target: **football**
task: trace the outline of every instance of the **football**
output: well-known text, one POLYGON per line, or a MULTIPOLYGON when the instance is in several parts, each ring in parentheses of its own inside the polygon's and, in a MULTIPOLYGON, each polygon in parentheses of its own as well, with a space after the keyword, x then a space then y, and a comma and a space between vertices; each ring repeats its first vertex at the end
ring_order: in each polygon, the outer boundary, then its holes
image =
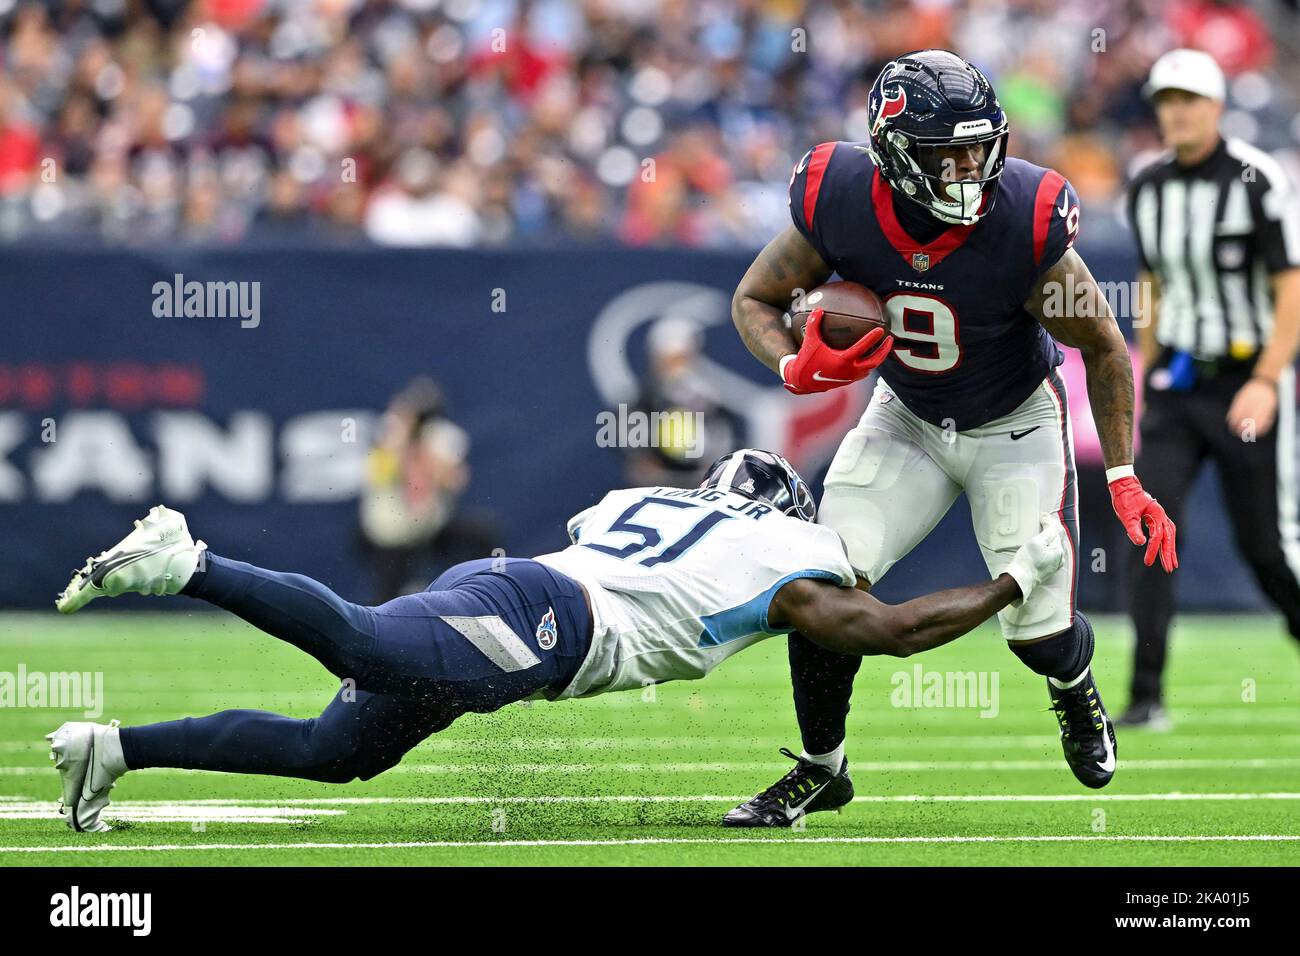
POLYGON ((799 310, 791 315, 791 330, 797 344, 802 345, 808 319, 813 311, 820 308, 824 310, 821 328, 822 338, 830 347, 843 350, 851 346, 874 328, 886 326, 883 303, 873 291, 857 283, 846 281, 833 281, 821 285, 804 296, 799 310))

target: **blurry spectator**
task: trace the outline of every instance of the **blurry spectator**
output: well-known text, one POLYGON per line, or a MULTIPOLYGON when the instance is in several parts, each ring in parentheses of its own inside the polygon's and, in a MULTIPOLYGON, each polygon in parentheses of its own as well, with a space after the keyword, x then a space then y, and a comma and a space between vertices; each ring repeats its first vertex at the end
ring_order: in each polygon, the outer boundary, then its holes
MULTIPOLYGON (((149 0, 143 3, 13 0, 0 7, 0 235, 83 233, 121 240, 235 242, 250 234, 452 246, 561 239, 695 246, 754 245, 786 220, 784 184, 797 157, 819 141, 865 138, 865 91, 885 60, 914 48, 949 45, 990 72, 1010 115, 1017 156, 1052 163, 1065 141, 1110 149, 1121 169, 1153 143, 1151 118, 1137 91, 1154 57, 1178 43, 1210 49, 1232 76, 1229 122, 1255 126, 1265 149, 1296 145, 1296 4, 1260 7, 1233 0, 645 0, 613 3, 584 0, 283 0, 149 0)), ((1089 215, 1114 205, 1119 183, 1093 156, 1080 163, 1091 173, 1089 215)))
POLYGON ((19 98, 8 84, 0 81, 0 195, 9 195, 21 192, 29 188, 39 160, 40 138, 36 129, 25 120, 19 98))
POLYGON ((254 231, 265 236, 304 236, 311 227, 311 220, 307 206, 305 190, 302 184, 290 170, 281 168, 273 174, 270 181, 265 206, 258 212, 254 231))
POLYGON ((432 380, 418 377, 393 399, 382 420, 378 439, 367 460, 367 485, 361 497, 360 529, 363 552, 373 567, 377 583, 377 603, 426 586, 439 571, 461 561, 489 556, 499 540, 490 520, 460 513, 459 501, 469 482, 469 435, 446 416, 441 392, 432 380))
POLYGON ((697 323, 689 319, 667 314, 652 326, 647 338, 649 365, 634 409, 649 420, 650 447, 628 447, 625 468, 629 483, 639 486, 662 485, 685 487, 695 487, 712 461, 741 444, 740 421, 721 404, 715 377, 702 365, 703 332, 697 323))
POLYGON ((704 245, 710 226, 710 218, 724 213, 731 176, 729 165, 720 153, 715 131, 703 123, 696 122, 673 137, 668 150, 652 158, 652 165, 642 165, 629 191, 627 215, 621 230, 622 239, 632 244, 663 243, 689 245, 704 245))
POLYGON ((1178 46, 1197 48, 1210 53, 1229 77, 1247 70, 1260 70, 1269 66, 1272 59, 1272 43, 1267 27, 1256 12, 1240 0, 1180 0, 1172 4, 1169 19, 1178 46))
POLYGON ((433 155, 425 150, 409 150, 398 160, 396 182, 380 188, 370 203, 366 213, 366 233, 373 241, 388 245, 441 245, 466 247, 474 244, 480 236, 481 226, 477 213, 467 200, 442 186, 448 180, 433 155))
POLYGON ((1114 195, 1120 184, 1121 177, 1113 151, 1108 143, 1093 134, 1079 133, 1061 137, 1054 145, 1048 156, 1049 164, 1067 178, 1085 204, 1099 203, 1114 195))

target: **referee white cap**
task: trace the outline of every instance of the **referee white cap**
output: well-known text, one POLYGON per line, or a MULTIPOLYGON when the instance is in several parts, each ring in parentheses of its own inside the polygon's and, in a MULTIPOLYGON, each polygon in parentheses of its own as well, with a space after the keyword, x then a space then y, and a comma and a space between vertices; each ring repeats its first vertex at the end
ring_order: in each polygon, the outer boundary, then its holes
POLYGON ((1148 82, 1143 89, 1148 99, 1165 89, 1185 90, 1219 102, 1225 101, 1226 89, 1223 72, 1210 54, 1194 49, 1176 49, 1163 54, 1153 65, 1148 82))

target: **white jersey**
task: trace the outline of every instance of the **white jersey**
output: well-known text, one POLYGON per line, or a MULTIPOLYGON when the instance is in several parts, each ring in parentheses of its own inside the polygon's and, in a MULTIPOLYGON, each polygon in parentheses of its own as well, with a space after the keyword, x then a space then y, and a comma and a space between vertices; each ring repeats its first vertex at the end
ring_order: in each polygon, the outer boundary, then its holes
POLYGON ((654 487, 614 491, 568 523, 572 547, 534 559, 583 583, 591 598, 593 617, 593 645, 575 677, 559 698, 587 696, 672 680, 700 678, 729 656, 765 638, 791 630, 770 625, 767 611, 777 590, 795 578, 819 578, 850 588, 857 582, 840 537, 831 529, 784 515, 762 502, 722 490, 654 487))

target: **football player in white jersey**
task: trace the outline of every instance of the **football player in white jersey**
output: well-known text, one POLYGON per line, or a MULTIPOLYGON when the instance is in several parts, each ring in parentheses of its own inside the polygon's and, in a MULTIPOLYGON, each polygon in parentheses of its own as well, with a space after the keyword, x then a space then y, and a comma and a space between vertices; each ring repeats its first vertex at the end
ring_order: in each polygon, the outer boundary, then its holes
MULTIPOLYGON (((614 491, 569 522, 570 548, 533 559, 486 559, 456 566, 423 591, 372 608, 353 604, 308 577, 265 570, 213 554, 190 536, 183 516, 158 505, 119 544, 87 562, 56 601, 59 610, 71 614, 99 596, 180 594, 207 601, 306 651, 344 682, 321 716, 306 721, 252 709, 132 727, 71 721, 48 736, 63 785, 63 812, 75 831, 102 831, 109 790, 128 769, 167 767, 281 775, 331 782, 370 778, 396 765, 407 751, 466 712, 488 712, 524 698, 565 699, 702 676, 727 657, 767 637, 797 630, 824 647, 844 654, 905 656, 952 641, 1004 607, 1024 601, 1064 561, 1064 528, 1050 515, 997 579, 888 606, 855 587, 855 577, 838 534, 815 523, 810 491, 788 462, 774 454, 745 448, 716 461, 697 490, 660 487, 614 491)), ((853 795, 847 773, 831 786, 801 795, 786 811, 796 817, 830 802, 839 807, 853 795)))

